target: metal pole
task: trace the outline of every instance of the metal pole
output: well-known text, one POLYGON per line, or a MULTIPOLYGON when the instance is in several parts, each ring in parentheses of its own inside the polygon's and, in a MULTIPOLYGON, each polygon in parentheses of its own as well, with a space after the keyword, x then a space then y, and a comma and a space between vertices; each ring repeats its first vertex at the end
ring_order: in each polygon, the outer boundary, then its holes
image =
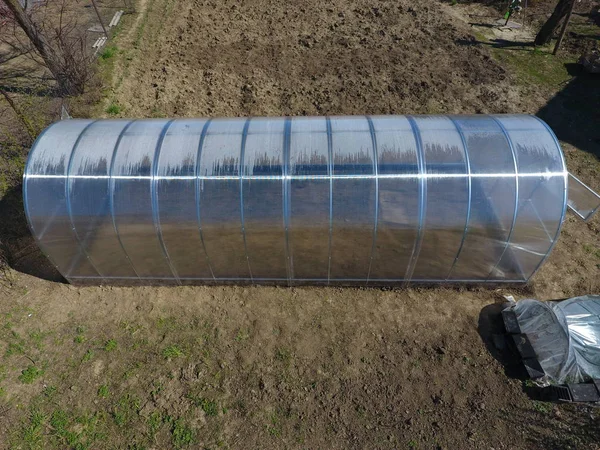
POLYGON ((573 0, 568 13, 565 19, 564 23, 553 51, 553 55, 556 55, 559 49, 564 37, 574 9, 574 7, 576 0, 573 0))
POLYGON ((100 14, 96 4, 95 0, 91 0, 93 6, 99 20, 101 26, 107 39, 108 39, 109 36, 107 31, 104 25, 100 14))

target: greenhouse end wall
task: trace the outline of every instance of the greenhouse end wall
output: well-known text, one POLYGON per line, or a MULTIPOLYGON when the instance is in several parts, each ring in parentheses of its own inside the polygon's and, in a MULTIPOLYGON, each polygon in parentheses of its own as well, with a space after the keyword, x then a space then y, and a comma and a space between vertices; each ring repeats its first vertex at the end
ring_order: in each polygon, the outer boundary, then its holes
POLYGON ((24 204, 31 231, 42 250, 71 283, 144 284, 266 283, 270 284, 403 285, 410 283, 524 283, 540 268, 558 238, 566 207, 567 171, 558 141, 545 123, 533 116, 380 116, 147 120, 70 120, 58 122, 43 132, 32 148, 24 175, 24 204))

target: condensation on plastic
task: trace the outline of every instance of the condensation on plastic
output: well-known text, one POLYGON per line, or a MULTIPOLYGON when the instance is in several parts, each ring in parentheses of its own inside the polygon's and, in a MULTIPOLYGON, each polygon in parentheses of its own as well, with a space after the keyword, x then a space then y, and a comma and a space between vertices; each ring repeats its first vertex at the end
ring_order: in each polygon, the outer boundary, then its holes
POLYGON ((519 301, 512 307, 515 313, 522 332, 527 335, 530 342, 545 373, 545 378, 541 383, 575 383, 600 378, 600 296, 587 295, 558 302, 542 302, 530 299, 519 301))
POLYGON ((157 284, 236 283, 379 285, 437 282, 526 282, 543 263, 557 240, 566 209, 567 173, 559 143, 545 123, 532 116, 358 116, 284 118, 141 120, 69 120, 56 123, 43 132, 31 150, 24 177, 24 207, 34 238, 66 279, 74 283, 157 284))
POLYGON ((587 221, 591 218, 600 207, 600 195, 599 195, 573 175, 569 173, 568 184, 568 208, 582 220, 587 221))

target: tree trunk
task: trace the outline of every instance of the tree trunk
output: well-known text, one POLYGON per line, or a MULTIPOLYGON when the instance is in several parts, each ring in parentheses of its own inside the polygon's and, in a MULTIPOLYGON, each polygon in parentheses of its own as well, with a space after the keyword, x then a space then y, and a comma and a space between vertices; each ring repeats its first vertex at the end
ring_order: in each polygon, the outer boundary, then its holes
POLYGON ((550 17, 542 27, 534 40, 535 45, 544 45, 550 42, 554 33, 558 27, 562 19, 568 15, 570 9, 576 0, 559 0, 559 1, 550 17))
POLYGON ((48 68, 56 80, 61 93, 68 95, 76 95, 81 93, 82 89, 80 83, 70 77, 65 67, 62 67, 60 55, 57 51, 47 40, 43 34, 39 32, 37 28, 25 11, 18 0, 3 0, 6 5, 12 13, 19 26, 25 33, 43 59, 47 68, 48 68))

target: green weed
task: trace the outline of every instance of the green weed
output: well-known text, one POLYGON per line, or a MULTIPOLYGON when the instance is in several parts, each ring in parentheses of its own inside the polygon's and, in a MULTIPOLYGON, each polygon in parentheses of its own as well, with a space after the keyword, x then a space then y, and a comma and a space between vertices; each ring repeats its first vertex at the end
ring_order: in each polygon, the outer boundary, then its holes
POLYGON ((219 408, 217 402, 212 400, 207 399, 202 397, 199 397, 188 395, 188 397, 194 404, 196 406, 202 409, 207 416, 217 416, 219 408))
POLYGON ((275 437, 279 437, 281 434, 281 427, 280 420, 277 414, 275 412, 271 414, 270 418, 270 422, 267 426, 267 431, 271 436, 275 437))
POLYGON ((249 338, 249 334, 247 330, 243 329, 239 329, 237 333, 235 339, 235 341, 240 342, 247 340, 249 338))
POLYGON ((42 392, 43 396, 49 399, 52 399, 55 395, 57 391, 57 388, 54 386, 46 386, 43 390, 42 392))
POLYGON ((22 441, 26 444, 26 448, 34 449, 43 448, 43 438, 44 424, 46 421, 46 417, 41 410, 31 408, 30 412, 29 423, 24 426, 22 430, 22 441))
POLYGON ((102 398, 107 398, 109 395, 109 389, 107 385, 101 385, 98 390, 97 395, 102 398))
POLYGON ((112 58, 117 54, 118 50, 119 49, 115 46, 108 46, 101 52, 99 56, 101 60, 105 61, 112 58))
POLYGON ((104 346, 104 350, 108 352, 114 351, 117 347, 118 345, 116 340, 112 339, 111 339, 107 341, 104 346))
POLYGON ((176 345, 171 345, 162 350, 162 354, 164 358, 168 359, 172 359, 184 356, 184 352, 176 345))
POLYGON ((291 353, 288 349, 282 348, 277 348, 275 354, 275 359, 282 362, 286 363, 290 363, 289 362, 291 358, 291 353))
POLYGON ((154 440, 156 434, 162 425, 163 421, 161 414, 157 411, 153 411, 147 419, 148 429, 151 440, 154 440))
POLYGON ((9 343, 6 353, 6 356, 10 356, 16 354, 23 354, 24 352, 24 348, 22 344, 18 343, 9 343))
POLYGON ((111 115, 117 115, 121 113, 122 107, 117 104, 113 102, 107 107, 106 112, 107 113, 111 115))
POLYGON ((94 354, 93 350, 89 349, 87 351, 82 358, 82 362, 84 362, 84 363, 89 361, 93 358, 94 354))
POLYGON ((543 414, 547 414, 551 412, 552 410, 552 406, 546 403, 539 401, 533 401, 533 409, 538 412, 543 414))
POLYGON ((114 421, 118 426, 123 427, 131 422, 135 416, 139 413, 140 407, 140 401, 135 395, 127 394, 122 396, 114 407, 112 414, 114 421))
POLYGON ((195 441, 195 434, 193 430, 188 426, 184 423, 182 419, 178 419, 173 422, 171 433, 172 445, 177 449, 191 446, 195 441))
POLYGON ((26 384, 30 384, 34 382, 38 378, 44 374, 44 370, 33 365, 30 365, 20 373, 22 374, 18 378, 22 383, 26 384))

